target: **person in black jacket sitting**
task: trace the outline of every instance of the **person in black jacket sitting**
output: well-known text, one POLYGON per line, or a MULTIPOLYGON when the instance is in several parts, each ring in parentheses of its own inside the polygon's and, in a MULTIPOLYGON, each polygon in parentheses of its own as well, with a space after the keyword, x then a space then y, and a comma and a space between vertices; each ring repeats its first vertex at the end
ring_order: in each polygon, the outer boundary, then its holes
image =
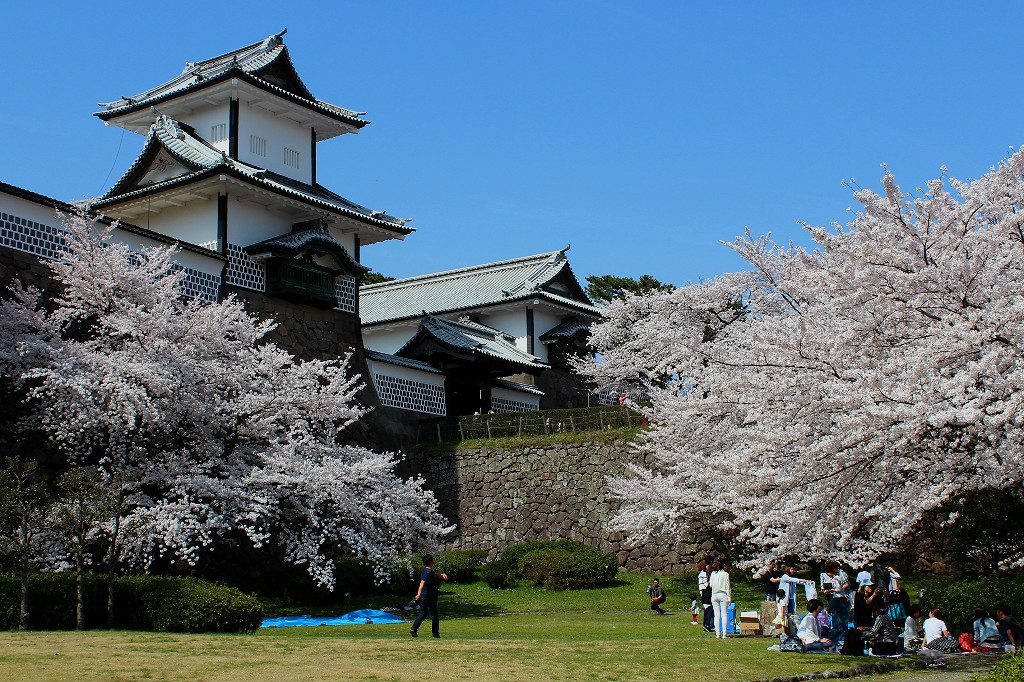
POLYGON ((899 653, 900 648, 897 631, 894 622, 889 614, 887 605, 879 602, 873 609, 875 619, 872 627, 863 633, 863 638, 871 647, 873 655, 893 655, 899 653))

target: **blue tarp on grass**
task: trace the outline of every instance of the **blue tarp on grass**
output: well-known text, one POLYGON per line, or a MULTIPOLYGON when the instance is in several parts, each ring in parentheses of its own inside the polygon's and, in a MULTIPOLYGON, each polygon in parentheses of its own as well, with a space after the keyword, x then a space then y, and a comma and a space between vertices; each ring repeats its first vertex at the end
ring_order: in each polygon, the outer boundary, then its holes
POLYGON ((355 611, 339 616, 329 616, 317 617, 306 615, 269 618, 263 619, 262 628, 294 627, 334 625, 384 624, 405 623, 404 619, 382 611, 371 609, 364 609, 355 611))

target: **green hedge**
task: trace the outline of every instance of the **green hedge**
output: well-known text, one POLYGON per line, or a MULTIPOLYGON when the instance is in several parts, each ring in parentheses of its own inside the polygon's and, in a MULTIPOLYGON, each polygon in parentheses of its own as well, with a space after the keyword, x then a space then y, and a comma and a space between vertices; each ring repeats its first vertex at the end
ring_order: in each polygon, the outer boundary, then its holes
POLYGON ((457 582, 472 582, 478 579, 477 570, 486 560, 488 552, 480 550, 456 550, 452 549, 445 552, 440 556, 436 564, 440 572, 444 572, 450 581, 457 582))
POLYGON ((982 606, 993 612, 997 605, 1006 604, 1010 606, 1014 614, 1024 614, 1024 574, 983 577, 972 579, 926 578, 919 583, 926 590, 922 601, 925 611, 937 607, 942 609, 944 618, 951 631, 963 632, 970 631, 974 606, 982 606))
POLYGON ((1013 655, 1002 658, 991 670, 988 675, 978 678, 981 682, 1019 682, 1024 679, 1024 651, 1019 651, 1013 655))
MULTIPOLYGON (((127 576, 118 579, 115 585, 115 628, 179 632, 253 632, 259 627, 263 617, 262 605, 257 599, 236 589, 193 578, 154 576, 127 576)), ((29 591, 30 627, 34 629, 59 630, 75 628, 76 594, 74 573, 35 573, 30 576, 29 591)), ((16 574, 0 574, 0 629, 13 629, 18 626, 20 611, 20 580, 16 574)), ((106 582, 103 576, 87 575, 85 581, 85 615, 87 627, 106 627, 106 582)))
POLYGON ((571 540, 556 540, 552 541, 532 541, 511 546, 505 549, 497 560, 483 566, 482 575, 486 583, 494 589, 513 586, 521 579, 526 579, 536 585, 552 589, 575 589, 605 585, 613 581, 619 566, 618 557, 613 553, 602 552, 583 543, 571 540))

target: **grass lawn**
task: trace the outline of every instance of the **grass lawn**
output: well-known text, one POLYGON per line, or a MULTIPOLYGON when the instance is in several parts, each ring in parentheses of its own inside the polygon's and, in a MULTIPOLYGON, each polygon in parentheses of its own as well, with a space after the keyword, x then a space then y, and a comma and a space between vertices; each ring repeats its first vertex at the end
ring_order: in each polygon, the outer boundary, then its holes
MULTIPOLYGON (((329 679, 382 680, 535 680, 558 679, 601 680, 742 680, 849 666, 864 661, 848 657, 773 653, 765 650, 772 640, 754 638, 719 641, 690 624, 688 592, 668 584, 670 616, 658 617, 646 611, 646 576, 622 574, 618 585, 603 589, 560 593, 525 587, 493 592, 482 583, 445 585, 441 600, 443 639, 429 638, 429 626, 413 641, 404 625, 351 626, 262 630, 254 635, 185 635, 111 631, 0 633, 0 680, 95 679, 211 679, 234 680, 329 679)), ((395 605, 398 597, 369 598, 345 608, 395 605)), ((736 590, 741 607, 752 607, 758 598, 750 586, 736 590)))

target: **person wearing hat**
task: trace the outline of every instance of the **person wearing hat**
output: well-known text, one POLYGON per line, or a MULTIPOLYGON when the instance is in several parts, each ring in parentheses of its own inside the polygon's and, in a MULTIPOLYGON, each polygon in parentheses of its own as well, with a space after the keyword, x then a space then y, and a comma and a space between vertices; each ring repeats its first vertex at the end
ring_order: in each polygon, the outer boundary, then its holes
POLYGON ((881 602, 881 591, 877 590, 872 582, 869 581, 861 586, 855 597, 854 604, 854 623, 857 628, 868 628, 872 627, 874 620, 873 614, 876 604, 881 602))

